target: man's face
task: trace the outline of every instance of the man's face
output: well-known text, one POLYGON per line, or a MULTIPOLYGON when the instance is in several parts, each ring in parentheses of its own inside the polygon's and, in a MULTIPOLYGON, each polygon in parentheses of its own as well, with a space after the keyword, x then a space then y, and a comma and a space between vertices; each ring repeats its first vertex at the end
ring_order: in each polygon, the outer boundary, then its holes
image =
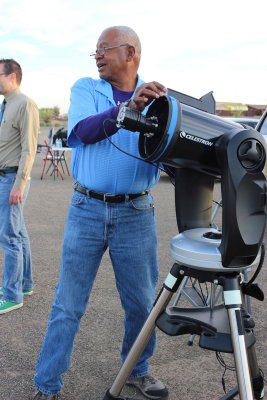
POLYGON ((101 51, 105 48, 114 47, 112 46, 126 45, 106 50, 102 56, 97 52, 95 57, 98 70, 100 78, 101 78, 109 82, 120 80, 120 78, 127 70, 127 61, 128 47, 123 39, 119 37, 118 33, 115 29, 111 29, 103 32, 100 37, 97 43, 97 50, 101 51))
POLYGON ((0 93, 1 95, 5 95, 9 92, 10 88, 10 81, 11 73, 10 75, 6 75, 5 72, 4 64, 2 63, 0 63, 0 93))

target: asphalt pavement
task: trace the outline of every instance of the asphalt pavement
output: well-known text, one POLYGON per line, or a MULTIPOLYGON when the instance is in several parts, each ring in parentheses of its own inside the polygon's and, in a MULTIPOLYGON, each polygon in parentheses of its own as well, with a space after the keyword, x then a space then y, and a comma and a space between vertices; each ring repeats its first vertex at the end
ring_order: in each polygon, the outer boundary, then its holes
MULTIPOLYGON (((33 296, 25 298, 23 308, 0 316, 0 400, 26 400, 33 396, 35 389, 33 383, 36 362, 41 348, 59 274, 63 232, 69 203, 72 192, 72 177, 64 174, 64 180, 46 174, 44 180, 40 180, 43 160, 43 154, 37 154, 32 173, 31 187, 25 208, 25 219, 31 241, 35 284, 33 296)), ((64 375, 64 386, 62 393, 62 400, 101 400, 115 378, 121 365, 120 356, 120 349, 123 333, 123 315, 115 284, 111 263, 107 251, 103 258, 95 283, 86 313, 82 320, 80 330, 76 336, 70 369, 64 375)), ((157 348, 154 356, 151 360, 151 373, 161 379, 169 388, 169 400, 214 399, 220 398, 224 394, 221 381, 224 370, 217 361, 215 352, 204 350, 199 347, 197 337, 192 347, 187 345, 189 336, 170 337, 157 330, 157 348)), ((153 190, 158 231, 159 283, 158 292, 174 261, 169 252, 171 238, 178 233, 174 205, 174 188, 167 177, 162 176, 160 182, 153 190)), ((256 324, 256 349, 259 364, 267 377, 267 319, 266 304, 252 299, 252 314, 256 324)), ((263 269, 257 281, 267 294, 266 260, 263 269)), ((236 384, 235 372, 227 371, 225 378, 227 390, 236 384)), ((229 365, 233 365, 232 355, 225 355, 225 360, 229 365)), ((218 200, 220 196, 219 186, 217 183, 214 197, 218 200)), ((134 396, 134 390, 127 388, 122 392, 134 396)), ((3 256, 0 252, 0 273, 2 273, 3 256)), ((186 307, 187 301, 182 297, 180 304, 186 307)), ((145 399, 137 392, 135 398, 145 399)), ((218 224, 220 224, 220 214, 218 214, 218 224)), ((70 154, 66 155, 70 162, 70 154)))

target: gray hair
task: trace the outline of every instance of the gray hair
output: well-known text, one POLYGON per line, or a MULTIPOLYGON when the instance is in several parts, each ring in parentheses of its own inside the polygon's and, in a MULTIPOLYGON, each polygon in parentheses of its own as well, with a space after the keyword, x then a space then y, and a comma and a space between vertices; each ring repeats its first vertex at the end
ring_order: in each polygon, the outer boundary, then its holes
POLYGON ((140 60, 141 56, 141 43, 139 38, 135 31, 131 28, 127 26, 113 26, 108 28, 103 32, 110 30, 116 30, 123 41, 124 41, 135 48, 136 55, 140 60))

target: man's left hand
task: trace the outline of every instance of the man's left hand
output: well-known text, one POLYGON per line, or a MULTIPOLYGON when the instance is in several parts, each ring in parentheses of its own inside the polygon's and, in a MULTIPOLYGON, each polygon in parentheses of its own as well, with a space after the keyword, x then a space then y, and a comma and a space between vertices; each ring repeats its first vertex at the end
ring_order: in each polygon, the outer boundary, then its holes
POLYGON ((145 108, 147 106, 154 100, 158 98, 167 94, 167 88, 163 85, 155 81, 147 83, 145 83, 141 84, 136 90, 134 98, 131 100, 128 107, 139 111, 143 111, 145 108))
POLYGON ((22 203, 23 194, 22 190, 13 188, 10 193, 9 202, 10 205, 17 205, 21 203, 22 203))

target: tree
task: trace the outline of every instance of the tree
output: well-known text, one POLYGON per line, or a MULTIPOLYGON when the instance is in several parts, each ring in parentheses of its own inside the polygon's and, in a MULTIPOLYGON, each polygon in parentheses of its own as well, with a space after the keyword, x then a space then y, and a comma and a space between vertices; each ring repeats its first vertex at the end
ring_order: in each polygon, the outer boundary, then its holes
POLYGON ((60 112, 60 110, 58 106, 54 106, 53 109, 53 116, 55 117, 59 116, 60 112))
POLYGON ((43 108, 39 109, 40 125, 45 126, 51 125, 52 124, 52 120, 60 114, 60 110, 58 106, 54 106, 53 108, 43 108))

